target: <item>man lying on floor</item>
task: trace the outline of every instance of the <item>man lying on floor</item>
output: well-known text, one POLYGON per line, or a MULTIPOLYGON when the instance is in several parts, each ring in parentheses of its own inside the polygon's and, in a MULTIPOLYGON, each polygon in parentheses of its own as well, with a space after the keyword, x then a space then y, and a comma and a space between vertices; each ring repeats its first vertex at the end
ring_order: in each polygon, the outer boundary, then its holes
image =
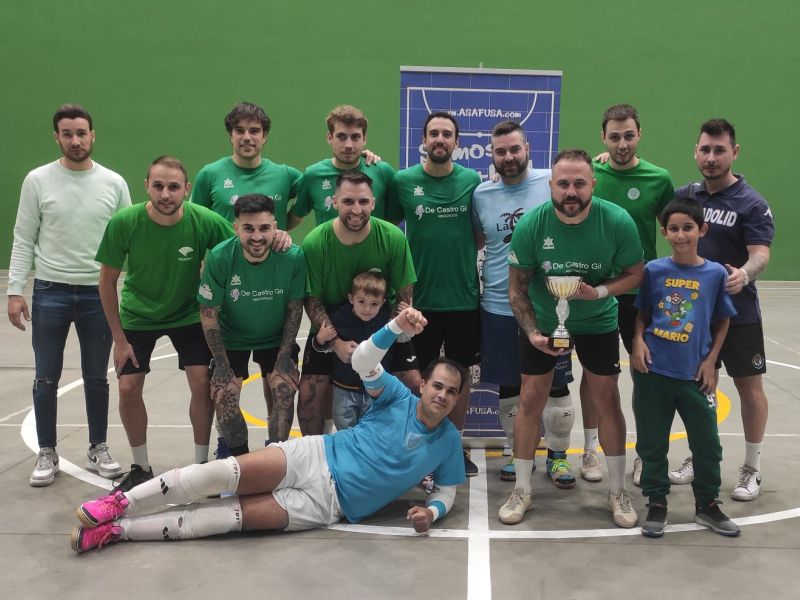
POLYGON ((183 540, 246 530, 278 530, 293 531, 329 526, 344 517, 355 523, 370 515, 415 486, 425 476, 431 472, 440 490, 428 496, 425 506, 413 506, 406 515, 418 533, 427 532, 433 522, 445 516, 453 505, 457 485, 464 481, 461 437, 447 416, 453 408, 467 377, 461 365, 442 357, 427 366, 418 399, 398 379, 383 370, 379 362, 400 333, 419 334, 428 322, 419 311, 409 307, 357 348, 352 356, 352 367, 359 373, 369 394, 375 398, 371 409, 357 426, 331 435, 299 437, 244 455, 172 470, 129 490, 84 503, 76 510, 82 525, 74 529, 71 539, 72 548, 79 553, 121 540, 183 540), (232 491, 234 496, 208 499, 232 491))

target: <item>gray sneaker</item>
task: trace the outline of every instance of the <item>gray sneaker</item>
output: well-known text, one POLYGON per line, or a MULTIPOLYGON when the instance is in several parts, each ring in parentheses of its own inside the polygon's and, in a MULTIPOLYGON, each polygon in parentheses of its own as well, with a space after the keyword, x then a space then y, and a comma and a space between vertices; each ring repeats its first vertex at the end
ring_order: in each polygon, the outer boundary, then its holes
POLYGON ((118 462, 114 460, 110 454, 106 443, 99 443, 90 446, 87 452, 87 461, 86 466, 87 470, 95 472, 101 476, 108 479, 114 479, 123 471, 118 462))
POLYGON ((733 537, 737 536, 741 533, 741 529, 720 510, 718 501, 714 500, 707 504, 700 505, 696 505, 696 510, 694 520, 697 524, 711 528, 715 532, 725 536, 733 537))
POLYGON ((35 467, 30 478, 30 485, 34 487, 43 487, 52 484, 56 474, 59 470, 59 458, 54 447, 44 447, 40 449, 35 467))
POLYGON ((667 506, 664 502, 656 501, 652 501, 647 504, 648 511, 646 518, 641 527, 641 531, 644 536, 656 538, 663 536, 665 528, 667 524, 667 506))

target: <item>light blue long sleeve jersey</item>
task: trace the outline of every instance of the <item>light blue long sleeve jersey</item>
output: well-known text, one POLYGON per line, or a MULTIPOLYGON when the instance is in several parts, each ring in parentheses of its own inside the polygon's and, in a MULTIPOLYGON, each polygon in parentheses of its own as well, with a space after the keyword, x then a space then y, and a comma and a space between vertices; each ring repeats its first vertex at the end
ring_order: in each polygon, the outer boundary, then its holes
POLYGON ((488 181, 481 183, 473 194, 472 210, 473 228, 484 233, 486 240, 486 254, 482 272, 483 291, 481 299, 481 307, 489 313, 513 317, 508 298, 508 253, 512 233, 517 223, 523 215, 535 207, 550 200, 551 196, 549 187, 550 169, 528 169, 528 178, 516 185, 507 185, 500 180, 496 182, 488 181))

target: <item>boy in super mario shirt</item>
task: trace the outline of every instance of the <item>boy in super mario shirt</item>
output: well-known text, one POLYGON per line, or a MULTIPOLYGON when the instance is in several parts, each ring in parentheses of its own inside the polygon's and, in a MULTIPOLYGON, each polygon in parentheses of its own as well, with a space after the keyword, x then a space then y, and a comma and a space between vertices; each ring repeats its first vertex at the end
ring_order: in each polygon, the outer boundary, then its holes
POLYGON ((635 303, 638 309, 631 361, 634 368, 634 409, 637 432, 637 452, 643 461, 641 484, 642 493, 649 498, 647 518, 642 526, 643 536, 662 537, 667 521, 667 497, 670 487, 667 456, 671 424, 677 411, 683 420, 694 459, 695 477, 692 483, 696 507, 694 521, 726 536, 738 536, 741 529, 719 510, 720 465, 722 450, 717 429, 715 391, 716 383, 715 364, 729 326, 730 317, 736 313, 731 300, 725 289, 727 271, 722 265, 704 259, 697 254, 697 243, 707 230, 700 204, 688 198, 677 198, 666 206, 660 217, 662 233, 672 248, 672 255, 646 263, 644 280, 635 303))

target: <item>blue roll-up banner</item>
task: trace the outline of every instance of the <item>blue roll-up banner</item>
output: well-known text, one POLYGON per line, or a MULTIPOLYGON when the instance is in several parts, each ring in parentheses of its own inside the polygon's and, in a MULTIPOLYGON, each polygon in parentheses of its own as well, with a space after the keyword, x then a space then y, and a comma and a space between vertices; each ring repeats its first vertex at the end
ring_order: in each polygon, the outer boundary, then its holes
MULTIPOLYGON (((400 168, 407 168, 426 160, 422 146, 422 125, 430 112, 443 111, 451 113, 460 124, 459 144, 453 155, 453 160, 466 167, 476 170, 484 181, 494 174, 491 152, 491 129, 500 121, 510 119, 520 123, 530 144, 530 165, 534 168, 549 168, 558 148, 562 72, 557 71, 402 66, 400 70, 401 79, 400 118, 400 168)), ((481 438, 501 438, 505 436, 498 419, 497 386, 479 381, 479 367, 473 371, 472 393, 464 431, 465 436, 481 438)))

